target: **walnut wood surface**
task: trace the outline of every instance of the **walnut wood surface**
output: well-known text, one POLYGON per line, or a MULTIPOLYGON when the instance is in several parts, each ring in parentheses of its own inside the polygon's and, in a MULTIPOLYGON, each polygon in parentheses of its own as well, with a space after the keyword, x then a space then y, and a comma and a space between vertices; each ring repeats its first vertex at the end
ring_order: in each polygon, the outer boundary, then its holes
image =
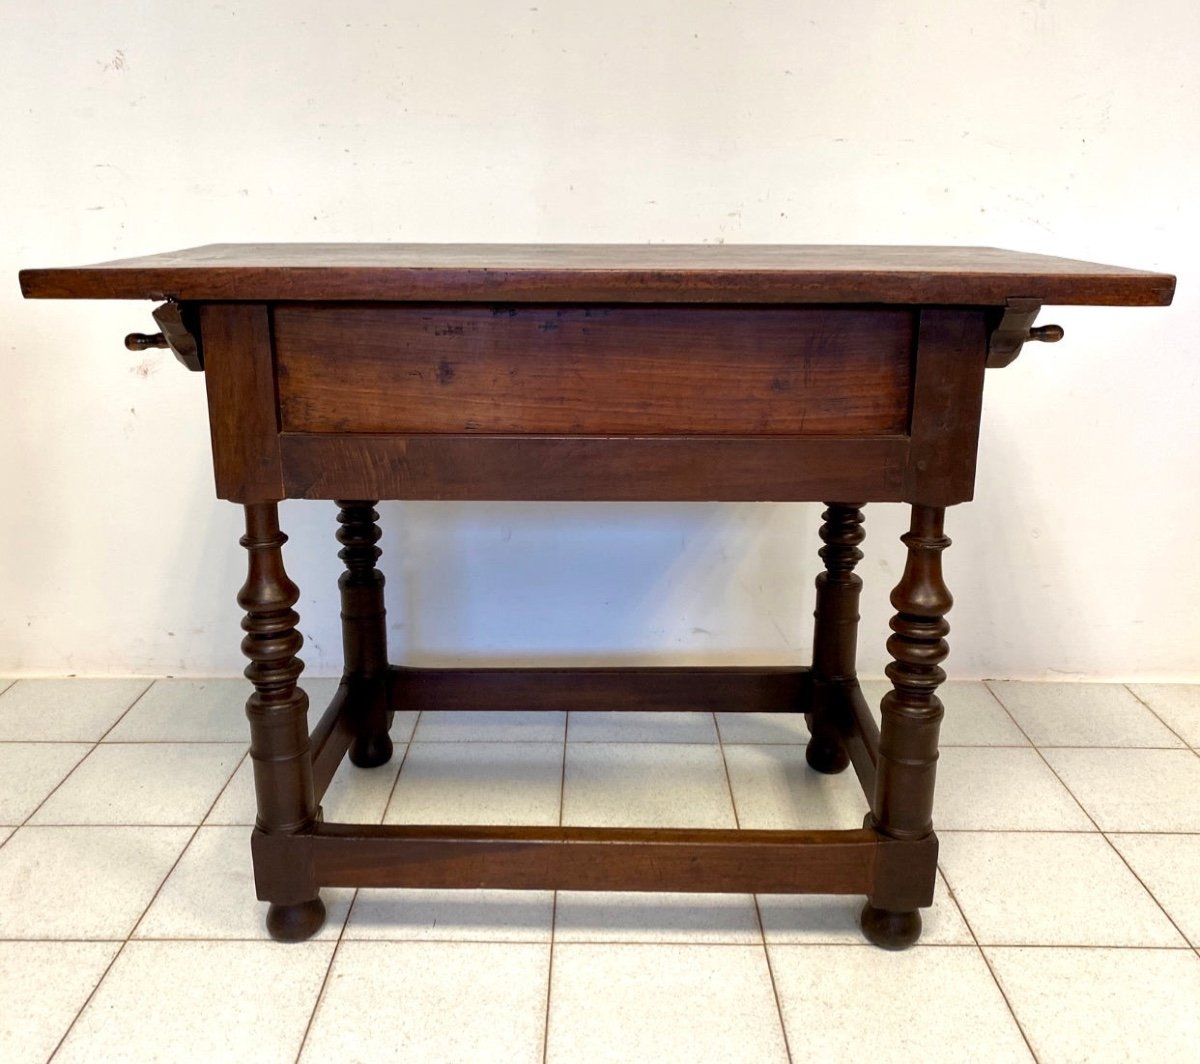
POLYGON ((298 432, 437 433, 865 435, 907 431, 914 315, 907 309, 592 306, 289 306, 275 309, 273 322, 282 428, 298 432))
POLYGON ((843 738, 852 731, 844 699, 835 697, 838 690, 855 684, 859 601, 863 580, 853 571, 864 555, 859 546, 865 538, 864 516, 857 503, 829 502, 824 513, 819 534, 823 544, 819 552, 825 568, 816 578, 816 600, 812 664, 812 707, 806 719, 812 736, 806 750, 806 762, 817 771, 832 774, 844 770, 851 761, 843 738))
POLYGON ((393 747, 388 731, 391 721, 384 592, 385 576, 376 565, 382 552, 377 545, 382 536, 374 500, 339 500, 337 540, 341 546, 338 555, 346 567, 338 581, 341 603, 345 680, 350 689, 355 739, 349 751, 352 763, 361 768, 378 767, 391 759, 393 747))
POLYGON ((315 800, 319 803, 355 738, 350 686, 347 680, 342 681, 329 704, 311 731, 310 740, 314 794, 315 800))
POLYGON ((434 668, 392 666, 391 683, 395 702, 410 711, 461 710, 506 712, 545 711, 604 711, 801 712, 808 708, 809 670, 800 666, 732 667, 695 666, 522 668, 434 668))
POLYGON ((921 308, 919 319, 910 431, 911 441, 905 477, 905 500, 942 507, 970 500, 973 495, 987 351, 986 315, 982 311, 957 308, 921 308))
POLYGON ((871 830, 787 831, 557 827, 506 827, 362 826, 325 824, 289 849, 310 849, 314 880, 320 886, 602 890, 698 892, 716 891, 843 894, 866 893, 872 888, 877 854, 886 843, 871 830))
POLYGON ((203 306, 200 317, 207 350, 205 375, 217 497, 240 502, 276 501, 284 497, 279 450, 275 384, 268 309, 261 304, 212 304, 203 306))
POLYGON ((839 493, 874 501, 901 501, 909 443, 907 437, 591 437, 546 436, 309 434, 284 433, 280 441, 287 497, 301 498, 349 497, 391 499, 546 501, 815 501, 839 493))
POLYGON ((1175 280, 1167 275, 986 248, 426 245, 215 245, 91 267, 22 272, 22 289, 31 298, 175 298, 200 309, 218 494, 245 503, 250 574, 241 592, 258 818, 252 837, 256 885, 274 938, 307 938, 324 920, 319 886, 865 893, 864 932, 891 949, 914 942, 935 883, 937 846, 931 818, 949 597, 941 576, 943 506, 971 498, 987 337, 1008 301, 1155 306, 1171 302, 1175 280), (908 500, 913 506, 906 570, 893 595, 890 680, 878 729, 854 679, 861 504, 827 503, 813 669, 412 669, 388 667, 375 498, 577 500, 908 500), (832 772, 852 763, 873 810, 861 831, 791 832, 333 825, 321 823, 317 801, 349 748, 360 765, 379 763, 393 706, 417 709, 681 709, 813 712, 815 767, 832 772), (286 496, 341 499, 342 599, 347 676, 311 738, 306 731, 295 586, 284 572, 275 500, 286 496), (303 302, 392 304, 305 308, 303 302))
POLYGON ((258 802, 258 826, 265 831, 285 833, 303 829, 312 823, 315 807, 312 784, 306 694, 296 683, 305 665, 297 656, 303 642, 295 607, 300 593, 285 571, 281 549, 288 539, 279 529, 276 505, 269 503, 244 506, 247 531, 240 541, 248 554, 248 576, 236 599, 244 611, 242 651, 250 661, 244 672, 255 688, 245 707, 251 730, 250 756, 253 764, 258 802))
POLYGON ((908 551, 904 572, 890 598, 896 612, 891 621, 887 649, 893 660, 884 669, 893 686, 881 702, 881 727, 875 790, 872 802, 872 821, 881 832, 896 839, 919 839, 931 833, 935 775, 943 707, 935 692, 947 677, 940 664, 950 652, 945 638, 950 628, 945 616, 954 602, 942 576, 941 554, 951 543, 943 533, 944 509, 913 505, 910 530, 901 537, 908 551))
POLYGON ((1165 274, 992 248, 808 245, 218 244, 76 268, 24 270, 19 280, 25 297, 209 300, 396 300, 461 301, 893 303, 1002 306, 1009 297, 1033 298, 1044 304, 1161 305, 1171 303, 1175 278, 1165 274))

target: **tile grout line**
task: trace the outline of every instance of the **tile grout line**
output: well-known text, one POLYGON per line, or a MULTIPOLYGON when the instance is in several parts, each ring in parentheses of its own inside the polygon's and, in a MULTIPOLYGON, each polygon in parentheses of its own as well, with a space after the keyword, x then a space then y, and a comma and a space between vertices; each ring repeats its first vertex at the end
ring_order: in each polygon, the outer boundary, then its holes
MULTIPOLYGON (((1032 747, 1049 770, 1092 824, 1108 846, 1151 899, 1185 944, 1190 945, 1190 940, 1181 930, 1163 904, 1138 875, 1096 820, 1065 782, 1038 746, 1031 741, 1032 747)), ((988 683, 984 682, 987 688, 997 702, 1028 739, 1028 735, 988 683)))
MULTIPOLYGON (((360 888, 355 888, 337 938, 331 951, 329 961, 298 1047, 294 1064, 299 1064, 323 999, 333 967, 347 931, 360 894, 360 888)), ((384 824, 398 781, 420 721, 421 712, 418 712, 408 739, 405 744, 388 797, 380 813, 378 823, 384 824)), ((362 940, 366 941, 388 941, 386 940, 362 940)))
POLYGON ((939 863, 938 869, 951 900, 968 930, 976 950, 984 962, 1016 1026, 1034 1061, 1040 1063, 1039 1059, 1026 1032, 987 955, 983 949, 965 911, 959 902, 948 877, 939 863))
MULTIPOLYGON (((1195 952, 1197 948, 1188 943, 1177 945, 1088 945, 1017 941, 982 945, 981 949, 1046 949, 1088 951, 1124 951, 1178 953, 1195 952)), ((365 943, 381 945, 396 943, 419 944, 435 944, 440 948, 461 945, 547 945, 546 939, 531 937, 505 938, 469 938, 437 939, 401 936, 372 938, 363 937, 345 940, 352 944, 365 943)), ((660 938, 638 938, 626 937, 614 939, 588 939, 566 943, 573 946, 631 947, 668 945, 684 948, 752 948, 753 944, 725 939, 698 943, 678 942, 665 942, 660 938)), ((177 935, 139 938, 137 943, 167 943, 186 944, 213 943, 270 944, 260 937, 233 937, 211 938, 181 937, 177 935)), ((817 940, 780 943, 787 950, 836 948, 879 949, 866 941, 845 941, 817 940)), ((0 943, 43 943, 110 944, 125 943, 124 939, 14 937, 0 937, 0 943)), ((970 950, 971 943, 953 942, 921 942, 921 950, 970 950)), ((315 940, 309 944, 320 945, 327 940, 315 940)))
MULTIPOLYGON (((552 996, 554 959, 559 891, 555 890, 552 897, 550 940, 548 946, 548 956, 547 979, 543 1027, 542 1064, 547 1064, 552 996)), ((560 785, 557 824, 562 828, 565 803, 565 784, 567 749, 571 712, 564 712, 563 734, 562 738, 563 750, 560 774, 560 785)))
MULTIPOLYGON (((1162 750, 1191 752, 1200 756, 1200 750, 1186 745, 1074 744, 1059 744, 1043 743, 1042 748, 1069 750, 1162 750)), ((170 745, 175 746, 206 745, 244 745, 242 740, 218 739, 123 739, 103 742, 105 747, 170 745)), ((410 742, 405 745, 438 746, 553 744, 557 740, 537 739, 484 739, 424 739, 410 742)), ((571 739, 572 745, 596 745, 629 746, 647 744, 673 746, 715 746, 715 741, 648 739, 571 739)), ((98 745, 101 740, 0 739, 0 747, 13 746, 98 745)), ((982 750, 1005 749, 1029 749, 1033 743, 960 743, 940 743, 939 749, 975 749, 982 750)), ((807 746, 803 741, 775 740, 725 740, 727 745, 753 747, 807 746)))
POLYGON ((96 994, 100 986, 105 980, 128 943, 128 939, 124 939, 120 944, 109 963, 81 1005, 46 1059, 46 1064, 50 1064, 61 1048, 80 1017, 96 994))
POLYGON ((403 768, 406 762, 408 754, 412 748, 423 711, 418 711, 417 717, 414 721, 412 730, 409 739, 406 743, 400 762, 381 815, 380 824, 387 823, 387 814, 391 807, 403 768))
MULTIPOLYGON (((83 1002, 70 1023, 64 1031, 47 1060, 47 1064, 51 1063, 61 1048, 126 948, 144 919, 146 914, 156 901, 167 881, 179 865, 207 817, 215 807, 221 796, 240 766, 241 760, 234 767, 193 830, 171 866, 161 880, 143 911, 120 944, 110 963, 83 1002)), ((147 692, 143 691, 142 695, 126 710, 127 714, 147 692)), ((153 686, 153 681, 146 690, 153 686)))
MULTIPOLYGON (((769 979, 786 1056, 789 1064, 795 1064, 783 1015, 781 1000, 765 935, 758 895, 751 894, 761 945, 769 979)), ((740 817, 738 811, 717 715, 714 711, 712 715, 717 738, 717 746, 720 754, 735 823, 735 829, 741 830, 740 817)))
MULTIPOLYGON (((326 990, 332 970, 353 914, 353 910, 358 900, 360 889, 355 888, 330 956, 320 987, 316 996, 294 1059, 294 1064, 299 1064, 326 990)), ((420 721, 421 714, 419 711, 404 747, 388 797, 381 810, 378 823, 383 824, 392 800, 399 777, 420 721)))
POLYGON ((1184 748, 1189 750, 1200 758, 1200 753, 1190 744, 1154 710, 1152 706, 1135 692, 1129 684, 1121 684, 1121 686, 1169 731, 1180 741, 1184 748))
MULTIPOLYGON (((16 835, 18 831, 28 825, 31 819, 37 816, 37 811, 58 793, 60 787, 70 779, 79 769, 79 765, 81 765, 99 749, 104 740, 104 736, 110 732, 123 721, 133 707, 145 698, 147 692, 155 685, 155 681, 151 679, 150 683, 145 685, 145 690, 126 707, 116 719, 103 733, 100 738, 96 739, 91 745, 91 749, 72 766, 70 771, 57 783, 51 788, 49 793, 30 811, 29 816, 20 822, 17 827, 8 838, 12 838, 12 835, 16 835)), ((92 823, 85 826, 97 826, 92 823)), ((79 826, 73 824, 69 826, 79 826)))
POLYGON ((1075 803, 1078 808, 1089 821, 1097 832, 1102 832, 1098 824, 1081 802, 1064 782, 1045 756, 1040 748, 1034 743, 1020 723, 1007 708, 988 682, 984 681, 985 686, 993 698, 1013 722, 1029 742, 1030 748, 1034 750, 1039 758, 1075 803))
POLYGON ((323 999, 335 961, 349 924, 353 908, 360 892, 357 887, 352 897, 336 940, 330 952, 330 957, 320 987, 316 996, 294 1059, 294 1064, 298 1064, 303 1054, 305 1046, 323 999))
POLYGON ((145 688, 130 704, 119 716, 108 729, 106 729, 97 741, 97 745, 103 742, 107 737, 143 699, 155 685, 157 678, 151 679, 145 688))
POLYGON ((254 823, 243 825, 239 824, 223 825, 207 824, 207 819, 220 802, 231 785, 234 778, 246 763, 250 756, 248 747, 238 761, 233 773, 221 789, 212 805, 199 826, 246 827, 254 828, 254 823))
POLYGON ((1102 836, 1107 844, 1130 873, 1152 899, 1179 936, 1184 944, 1190 947, 1192 942, 1179 926, 1164 905, 1150 888, 1108 836, 1107 833, 1101 832, 1102 836))

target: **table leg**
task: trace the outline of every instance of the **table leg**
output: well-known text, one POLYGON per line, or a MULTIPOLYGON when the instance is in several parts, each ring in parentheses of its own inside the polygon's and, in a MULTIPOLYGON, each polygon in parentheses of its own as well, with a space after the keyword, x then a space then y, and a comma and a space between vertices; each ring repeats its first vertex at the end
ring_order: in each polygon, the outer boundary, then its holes
MULTIPOLYGON (((942 578, 941 553, 951 542, 943 533, 944 508, 913 505, 909 532, 902 537, 908 552, 904 573, 890 599, 897 612, 890 623, 893 633, 886 645, 893 660, 885 670, 894 687, 881 701, 881 727, 875 791, 868 823, 889 838, 918 841, 932 835, 932 812, 939 731, 944 709, 935 692, 946 676, 940 664, 948 655, 946 614, 954 602, 942 578)), ((888 949, 902 949, 916 941, 922 928, 919 910, 904 901, 905 894, 931 887, 931 882, 892 890, 886 883, 868 901, 860 920, 867 939, 888 949)), ((931 867, 928 874, 931 881, 936 871, 931 867)))
POLYGON ((830 774, 842 772, 850 762, 841 738, 842 728, 833 715, 834 708, 827 696, 831 686, 855 682, 857 631, 862 580, 853 571, 864 555, 858 548, 865 537, 861 504, 828 502, 819 535, 825 545, 819 550, 826 569, 816 577, 816 598, 812 677, 813 681, 812 708, 807 717, 811 738, 806 750, 807 763, 818 772, 830 774))
MULTIPOLYGON (((288 538, 280 531, 276 503, 245 504, 246 534, 239 542, 248 552, 248 577, 237 598, 244 612, 242 649, 251 662, 244 672, 255 688, 245 707, 251 730, 250 754, 253 765, 257 805, 256 836, 289 835, 312 828, 316 815, 307 715, 308 697, 296 683, 304 665, 296 656, 304 641, 296 629, 299 619, 293 608, 300 594, 284 570, 281 548, 288 538)), ((287 868, 263 866, 256 851, 255 872, 261 898, 270 902, 266 928, 276 940, 297 941, 310 937, 324 922, 325 909, 317 891, 289 877, 287 868)))
POLYGON ((382 552, 377 545, 381 535, 374 501, 339 500, 337 541, 343 545, 339 553, 346 570, 339 578, 344 654, 345 678, 350 687, 350 708, 355 737, 349 751, 350 761, 360 768, 377 767, 389 761, 394 750, 388 731, 391 723, 384 595, 385 576, 375 565, 382 552))

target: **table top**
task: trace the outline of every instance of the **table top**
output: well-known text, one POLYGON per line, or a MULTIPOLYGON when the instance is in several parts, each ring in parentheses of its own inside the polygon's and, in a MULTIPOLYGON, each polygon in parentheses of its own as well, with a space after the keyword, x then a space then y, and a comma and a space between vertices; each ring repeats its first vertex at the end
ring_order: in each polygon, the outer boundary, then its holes
POLYGON ((1042 255, 978 247, 797 245, 439 244, 218 244, 79 267, 23 270, 20 276, 22 291, 27 298, 150 299, 173 298, 184 301, 357 301, 789 303, 858 303, 1001 306, 1010 298, 1032 299, 1045 304, 1152 306, 1170 304, 1176 281, 1171 275, 1042 255))

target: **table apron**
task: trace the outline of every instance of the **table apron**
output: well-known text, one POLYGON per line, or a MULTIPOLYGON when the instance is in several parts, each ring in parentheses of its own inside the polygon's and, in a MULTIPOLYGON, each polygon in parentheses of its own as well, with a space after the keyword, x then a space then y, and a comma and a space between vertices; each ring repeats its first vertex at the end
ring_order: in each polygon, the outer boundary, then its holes
POLYGON ((891 501, 901 499, 909 445, 908 438, 650 437, 631 438, 450 435, 354 435, 282 433, 279 442, 286 497, 523 501, 780 501, 821 500, 831 497, 891 501))

